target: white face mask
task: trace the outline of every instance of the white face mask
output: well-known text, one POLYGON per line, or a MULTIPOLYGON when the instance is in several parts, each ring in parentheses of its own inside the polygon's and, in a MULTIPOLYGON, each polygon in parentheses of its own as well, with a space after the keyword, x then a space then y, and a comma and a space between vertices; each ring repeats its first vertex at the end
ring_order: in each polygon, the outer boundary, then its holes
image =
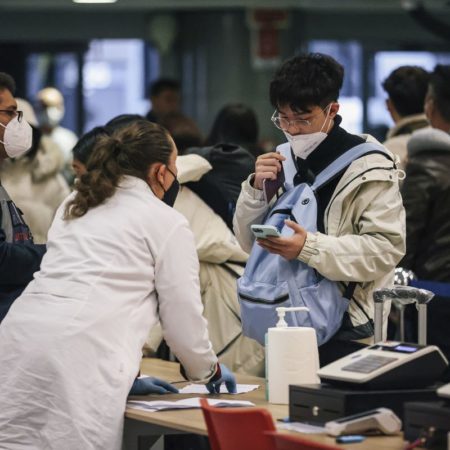
POLYGON ((287 131, 283 131, 287 139, 291 146, 293 152, 298 158, 305 159, 324 141, 327 136, 326 132, 322 131, 328 118, 330 112, 331 106, 330 105, 324 122, 320 131, 312 133, 306 134, 291 135, 287 131))
POLYGON ((27 152, 32 147, 32 128, 24 118, 19 122, 17 116, 9 122, 6 126, 1 123, 0 124, 5 129, 3 139, 0 143, 4 145, 6 153, 10 158, 16 158, 27 152))

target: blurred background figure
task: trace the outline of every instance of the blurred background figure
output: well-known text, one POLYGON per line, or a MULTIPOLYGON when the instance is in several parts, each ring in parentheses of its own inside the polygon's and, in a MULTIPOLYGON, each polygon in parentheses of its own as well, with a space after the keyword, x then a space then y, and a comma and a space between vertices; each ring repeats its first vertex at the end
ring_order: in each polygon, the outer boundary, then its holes
POLYGON ((204 138, 198 126, 194 120, 179 112, 173 112, 162 117, 160 124, 169 131, 177 147, 179 155, 183 155, 188 148, 202 146, 204 142, 204 138))
POLYGON ((216 117, 209 135, 206 141, 206 145, 214 145, 220 143, 235 144, 244 148, 252 153, 255 157, 259 156, 263 152, 258 144, 259 132, 258 120, 253 109, 241 103, 225 105, 219 112, 216 117))
MULTIPOLYGON (((432 128, 420 130, 414 133, 408 143, 408 163, 406 167, 406 176, 402 189, 402 195, 406 212, 407 243, 407 253, 399 265, 413 271, 420 281, 446 283, 446 289, 441 292, 432 290, 438 293, 428 306, 428 343, 438 345, 445 354, 450 358, 450 342, 448 336, 448 326, 450 319, 450 145, 450 65, 437 65, 432 73, 425 101, 425 111, 432 128)), ((445 381, 450 381, 450 370, 447 370, 445 381)))
POLYGON ((1 168, 1 177, 2 183, 24 215, 26 221, 33 235, 35 243, 40 244, 47 242, 47 233, 57 209, 70 191, 67 183, 60 173, 64 165, 64 158, 58 146, 49 135, 42 134, 39 128, 35 113, 30 103, 24 99, 16 98, 18 109, 23 111, 25 120, 30 124, 33 130, 33 143, 31 149, 24 155, 18 158, 5 160, 1 168))
POLYGON ((178 81, 168 78, 160 78, 150 85, 148 94, 151 104, 151 108, 146 117, 149 121, 159 123, 162 117, 168 114, 180 112, 181 104, 180 85, 178 81))
POLYGON ((382 85, 388 96, 386 103, 387 108, 395 124, 388 132, 386 138, 384 145, 395 154, 399 156, 400 160, 399 168, 404 169, 407 161, 407 143, 412 133, 416 130, 428 126, 428 122, 424 112, 424 102, 429 80, 429 73, 423 68, 416 66, 401 66, 394 70, 384 81, 382 85))
POLYGON ((241 184, 254 170, 255 154, 259 154, 257 149, 258 133, 258 124, 254 112, 249 108, 241 104, 230 104, 222 108, 217 114, 206 142, 206 146, 186 149, 186 154, 196 154, 202 156, 211 164, 212 170, 207 173, 198 181, 194 183, 188 183, 187 186, 201 198, 227 225, 232 231, 232 220, 234 213, 237 199, 241 190, 241 184))
POLYGON ((58 146, 64 157, 64 166, 62 170, 63 176, 70 185, 73 180, 73 173, 71 169, 71 152, 78 139, 74 132, 60 125, 65 113, 64 98, 60 91, 52 87, 46 87, 38 92, 37 97, 37 113, 40 127, 44 135, 49 136, 58 146))

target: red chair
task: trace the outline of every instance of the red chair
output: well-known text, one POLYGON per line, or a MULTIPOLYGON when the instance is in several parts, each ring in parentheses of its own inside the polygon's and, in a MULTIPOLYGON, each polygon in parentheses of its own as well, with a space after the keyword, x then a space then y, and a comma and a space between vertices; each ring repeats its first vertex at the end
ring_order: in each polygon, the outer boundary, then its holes
POLYGON ((207 399, 201 398, 200 402, 204 417, 207 426, 209 439, 212 450, 274 450, 272 438, 264 433, 266 431, 275 431, 276 429, 271 414, 266 410, 262 408, 217 408, 209 405, 207 399))
POLYGON ((274 450, 339 450, 343 448, 335 446, 321 443, 316 441, 309 440, 299 436, 289 434, 285 434, 281 433, 274 431, 276 432, 267 432, 264 433, 272 439, 272 445, 274 450))

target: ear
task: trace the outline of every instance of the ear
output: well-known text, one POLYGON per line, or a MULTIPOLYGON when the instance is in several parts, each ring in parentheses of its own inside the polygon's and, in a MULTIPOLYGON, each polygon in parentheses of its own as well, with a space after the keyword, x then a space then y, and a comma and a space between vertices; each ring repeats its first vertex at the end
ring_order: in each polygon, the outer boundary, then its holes
POLYGON ((330 108, 329 117, 332 119, 334 119, 338 112, 340 108, 340 104, 336 102, 332 102, 330 108))
POLYGON ((156 182, 160 184, 162 184, 164 180, 164 174, 163 170, 164 170, 163 164, 158 162, 159 163, 154 163, 149 167, 147 175, 147 182, 151 185, 156 182))

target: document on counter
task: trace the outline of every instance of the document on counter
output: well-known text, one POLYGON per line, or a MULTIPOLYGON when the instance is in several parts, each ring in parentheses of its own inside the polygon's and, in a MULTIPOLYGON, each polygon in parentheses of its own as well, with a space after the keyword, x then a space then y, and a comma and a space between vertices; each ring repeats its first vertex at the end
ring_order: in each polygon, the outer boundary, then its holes
MULTIPOLYGON (((190 384, 178 390, 180 394, 207 394, 209 393, 205 385, 201 384, 190 384)), ((255 385, 237 384, 236 388, 237 392, 231 395, 246 393, 257 389, 260 385, 255 385)), ((226 387, 224 383, 221 385, 220 394, 229 394, 226 387)))
POLYGON ((292 431, 301 433, 306 434, 321 434, 325 433, 325 427, 318 426, 300 422, 288 422, 284 423, 277 423, 277 428, 280 429, 292 431))
MULTIPOLYGON (((191 398, 174 401, 146 401, 130 400, 126 403, 128 408, 139 409, 151 412, 166 410, 200 408, 200 398, 198 397, 191 398)), ((224 400, 220 399, 208 399, 208 403, 213 406, 220 407, 227 407, 254 406, 254 403, 247 401, 224 400)))

